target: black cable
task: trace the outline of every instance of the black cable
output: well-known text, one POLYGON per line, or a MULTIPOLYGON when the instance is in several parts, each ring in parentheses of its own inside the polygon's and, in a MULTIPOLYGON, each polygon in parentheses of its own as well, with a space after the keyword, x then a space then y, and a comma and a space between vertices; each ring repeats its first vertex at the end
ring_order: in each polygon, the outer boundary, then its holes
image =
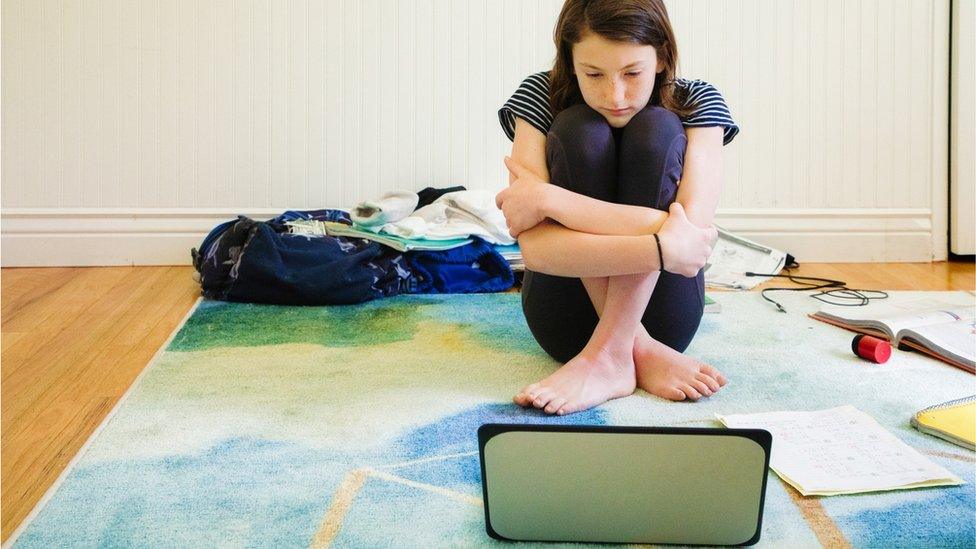
POLYGON ((793 275, 787 267, 786 274, 760 273, 746 272, 744 276, 754 276, 786 278, 795 283, 803 286, 798 288, 788 287, 782 287, 766 288, 761 291, 762 298, 774 305, 780 312, 787 313, 781 304, 766 295, 766 292, 777 291, 808 291, 821 290, 810 296, 827 304, 842 306, 860 306, 867 305, 871 300, 888 298, 888 294, 884 291, 847 288, 846 282, 824 278, 793 275))

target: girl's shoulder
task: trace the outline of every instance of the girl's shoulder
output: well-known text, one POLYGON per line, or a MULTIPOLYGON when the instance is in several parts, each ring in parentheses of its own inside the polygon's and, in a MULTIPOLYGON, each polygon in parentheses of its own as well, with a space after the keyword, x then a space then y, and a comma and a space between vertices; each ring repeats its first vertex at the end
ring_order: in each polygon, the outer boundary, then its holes
POLYGON ((550 71, 543 71, 531 74, 525 78, 519 87, 519 90, 529 90, 541 93, 543 93, 548 96, 550 85, 550 71))
POLYGON ((692 79, 677 77, 674 81, 675 86, 679 91, 689 94, 687 95, 698 94, 708 92, 719 93, 716 87, 708 82, 700 79, 692 79))
POLYGON ((694 113, 703 110, 712 110, 716 108, 727 109, 724 98, 715 86, 701 79, 697 79, 675 78, 674 85, 677 93, 677 97, 683 99, 685 106, 690 108, 694 113))
POLYGON ((551 126, 553 119, 549 103, 550 84, 549 71, 543 71, 529 75, 524 79, 514 93, 498 111, 499 120, 506 135, 510 140, 514 140, 515 122, 516 117, 524 119, 545 135, 551 126))
POLYGON ((691 110, 690 114, 682 118, 682 123, 687 127, 699 127, 720 126, 725 128, 723 142, 728 145, 740 130, 733 119, 728 106, 724 98, 717 88, 704 80, 696 79, 676 78, 674 82, 678 96, 683 98, 684 104, 691 110))

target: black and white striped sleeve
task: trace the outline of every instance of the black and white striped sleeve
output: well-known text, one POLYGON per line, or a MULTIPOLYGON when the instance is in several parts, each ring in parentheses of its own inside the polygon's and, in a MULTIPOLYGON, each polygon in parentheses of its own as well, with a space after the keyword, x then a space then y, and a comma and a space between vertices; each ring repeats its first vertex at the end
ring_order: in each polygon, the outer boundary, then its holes
POLYGON ((504 132, 510 140, 514 141, 515 131, 515 118, 519 117, 525 120, 540 131, 543 135, 547 134, 552 124, 553 118, 549 104, 549 77, 547 72, 541 72, 528 76, 513 94, 498 111, 498 117, 504 132))
POLYGON ((682 119, 683 125, 687 127, 709 127, 720 126, 724 128, 723 144, 728 145, 738 133, 740 129, 733 120, 729 109, 723 97, 715 87, 708 83, 701 80, 683 80, 682 84, 686 86, 687 92, 686 105, 691 106, 694 111, 686 118, 682 119))

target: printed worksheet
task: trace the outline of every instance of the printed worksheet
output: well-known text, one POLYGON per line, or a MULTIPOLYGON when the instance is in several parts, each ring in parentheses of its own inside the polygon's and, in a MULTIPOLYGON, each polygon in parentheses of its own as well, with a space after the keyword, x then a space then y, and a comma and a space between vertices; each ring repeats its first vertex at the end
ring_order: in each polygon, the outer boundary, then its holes
POLYGON ((924 487, 965 484, 962 480, 925 457, 886 430, 871 417, 850 405, 819 411, 790 411, 716 416, 729 428, 763 428, 773 434, 770 466, 778 475, 804 495, 832 495, 924 487))
POLYGON ((713 288, 734 289, 750 289, 771 278, 769 277, 748 277, 743 273, 748 272, 778 274, 785 265, 786 253, 759 244, 719 228, 719 235, 705 269, 704 278, 706 285, 713 288))

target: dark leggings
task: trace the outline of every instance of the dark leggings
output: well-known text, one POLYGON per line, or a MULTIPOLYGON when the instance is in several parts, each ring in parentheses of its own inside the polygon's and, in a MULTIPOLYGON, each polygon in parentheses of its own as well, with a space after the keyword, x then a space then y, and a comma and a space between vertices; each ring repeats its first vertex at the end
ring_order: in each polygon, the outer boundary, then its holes
MULTIPOLYGON (((650 207, 666 211, 675 198, 687 141, 681 122, 674 113, 660 107, 648 106, 635 116, 620 130, 611 128, 603 116, 583 103, 559 112, 547 136, 546 153, 551 182, 574 192, 609 202, 650 207)), ((530 330, 541 347, 556 360, 566 362, 579 353, 591 337, 599 318, 580 279, 555 276, 526 270, 522 290, 523 310, 530 330)), ((662 271, 641 321, 651 337, 680 352, 688 346, 699 325, 703 310, 703 274, 690 278, 662 271)))

